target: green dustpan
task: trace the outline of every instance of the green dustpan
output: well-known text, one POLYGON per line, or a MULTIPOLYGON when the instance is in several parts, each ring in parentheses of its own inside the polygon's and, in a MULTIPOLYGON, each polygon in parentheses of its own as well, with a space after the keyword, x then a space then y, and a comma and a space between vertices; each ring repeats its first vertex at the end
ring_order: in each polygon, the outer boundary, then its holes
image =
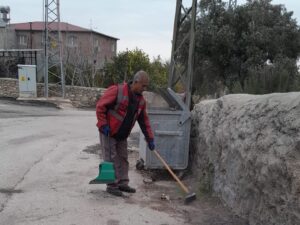
POLYGON ((99 173, 98 177, 97 177, 89 182, 89 184, 101 184, 114 183, 116 178, 115 176, 114 163, 105 161, 99 164, 99 173))

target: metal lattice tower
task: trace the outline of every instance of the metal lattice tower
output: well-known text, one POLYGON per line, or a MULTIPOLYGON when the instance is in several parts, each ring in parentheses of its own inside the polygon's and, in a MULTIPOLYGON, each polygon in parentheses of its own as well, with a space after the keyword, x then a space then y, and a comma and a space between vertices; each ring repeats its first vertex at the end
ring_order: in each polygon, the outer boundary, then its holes
POLYGON ((45 61, 44 76, 45 90, 44 94, 47 99, 50 91, 54 92, 56 96, 60 96, 65 97, 65 80, 63 71, 62 52, 62 47, 60 23, 60 19, 59 0, 45 0, 45 10, 44 14, 45 32, 44 44, 45 52, 45 56, 44 63, 45 61), (62 88, 55 91, 49 89, 48 81, 50 76, 56 79, 54 83, 58 84, 62 88))
MULTIPOLYGON (((172 48, 171 57, 169 76, 168 85, 169 88, 175 89, 175 86, 179 83, 184 86, 185 96, 184 100, 186 105, 190 108, 191 102, 192 83, 194 74, 194 63, 195 41, 196 23, 198 0, 192 0, 192 6, 188 7, 183 5, 183 0, 177 0, 173 32, 172 48), (186 48, 186 44, 190 45, 189 46, 188 59, 184 61, 188 63, 182 63, 180 52, 181 48, 186 48), (190 26, 188 31, 185 30, 186 35, 182 38, 179 38, 181 32, 183 28, 186 29, 188 28, 184 26, 186 21, 190 21, 190 26)), ((235 9, 237 5, 237 0, 229 0, 228 5, 230 9, 235 9)))
POLYGON ((192 0, 192 6, 186 7, 183 5, 182 0, 177 0, 173 32, 172 48, 171 57, 169 76, 168 87, 173 89, 179 83, 184 86, 185 92, 185 98, 184 100, 187 107, 190 107, 191 102, 192 80, 194 73, 194 61, 195 39, 195 27, 197 11, 197 0, 192 0), (187 62, 187 65, 186 65, 180 61, 180 50, 185 44, 189 44, 189 50, 187 62), (190 26, 188 31, 183 39, 179 40, 179 36, 180 32, 184 25, 187 20, 190 20, 190 26))

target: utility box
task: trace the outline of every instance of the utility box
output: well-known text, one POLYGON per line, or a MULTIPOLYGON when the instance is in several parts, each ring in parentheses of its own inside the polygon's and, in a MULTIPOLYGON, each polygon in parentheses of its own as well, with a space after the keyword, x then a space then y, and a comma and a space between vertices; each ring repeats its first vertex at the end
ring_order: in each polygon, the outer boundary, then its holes
POLYGON ((22 98, 33 98, 37 97, 37 93, 36 76, 36 65, 18 65, 18 70, 19 90, 19 97, 22 98))
MULTIPOLYGON (((150 122, 154 135, 156 149, 172 169, 181 170, 186 169, 188 164, 189 152, 190 129, 191 125, 191 115, 190 111, 181 99, 172 89, 168 88, 167 90, 161 90, 161 95, 169 105, 169 108, 159 109, 161 108, 149 108, 148 111, 150 122)), ((149 150, 143 134, 140 131, 139 154, 140 158, 137 163, 137 168, 144 167, 147 169, 160 169, 164 168, 163 164, 159 161, 154 153, 149 150)))

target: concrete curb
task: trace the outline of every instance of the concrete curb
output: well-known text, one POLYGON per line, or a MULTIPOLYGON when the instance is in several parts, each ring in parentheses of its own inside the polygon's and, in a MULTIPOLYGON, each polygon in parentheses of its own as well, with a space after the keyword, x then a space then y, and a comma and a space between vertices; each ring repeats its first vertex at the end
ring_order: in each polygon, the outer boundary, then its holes
POLYGON ((0 100, 3 100, 8 101, 14 104, 20 104, 24 105, 37 106, 52 107, 60 109, 65 108, 61 106, 64 104, 68 104, 72 105, 71 101, 70 100, 66 100, 62 101, 58 99, 54 100, 55 99, 37 98, 19 98, 3 96, 0 96, 0 100))
POLYGON ((32 104, 42 105, 55 107, 59 109, 69 108, 73 108, 73 106, 71 100, 62 98, 43 98, 45 97, 39 98, 20 98, 20 97, 16 99, 18 101, 27 103, 32 104))

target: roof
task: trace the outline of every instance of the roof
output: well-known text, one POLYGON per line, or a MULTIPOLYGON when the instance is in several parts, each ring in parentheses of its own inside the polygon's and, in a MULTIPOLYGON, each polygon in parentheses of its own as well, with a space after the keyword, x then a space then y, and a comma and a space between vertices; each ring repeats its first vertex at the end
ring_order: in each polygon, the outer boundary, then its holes
MULTIPOLYGON (((35 22, 15 23, 10 24, 9 26, 14 29, 20 31, 27 31, 31 30, 36 31, 44 31, 45 22, 36 21, 35 22)), ((92 32, 96 34, 104 36, 113 39, 118 40, 120 39, 101 33, 97 32, 93 30, 84 28, 82 27, 67 23, 64 22, 60 22, 60 27, 61 31, 66 32, 92 32)), ((57 25, 58 22, 54 22, 50 24, 50 28, 54 30, 56 29, 57 25)))

